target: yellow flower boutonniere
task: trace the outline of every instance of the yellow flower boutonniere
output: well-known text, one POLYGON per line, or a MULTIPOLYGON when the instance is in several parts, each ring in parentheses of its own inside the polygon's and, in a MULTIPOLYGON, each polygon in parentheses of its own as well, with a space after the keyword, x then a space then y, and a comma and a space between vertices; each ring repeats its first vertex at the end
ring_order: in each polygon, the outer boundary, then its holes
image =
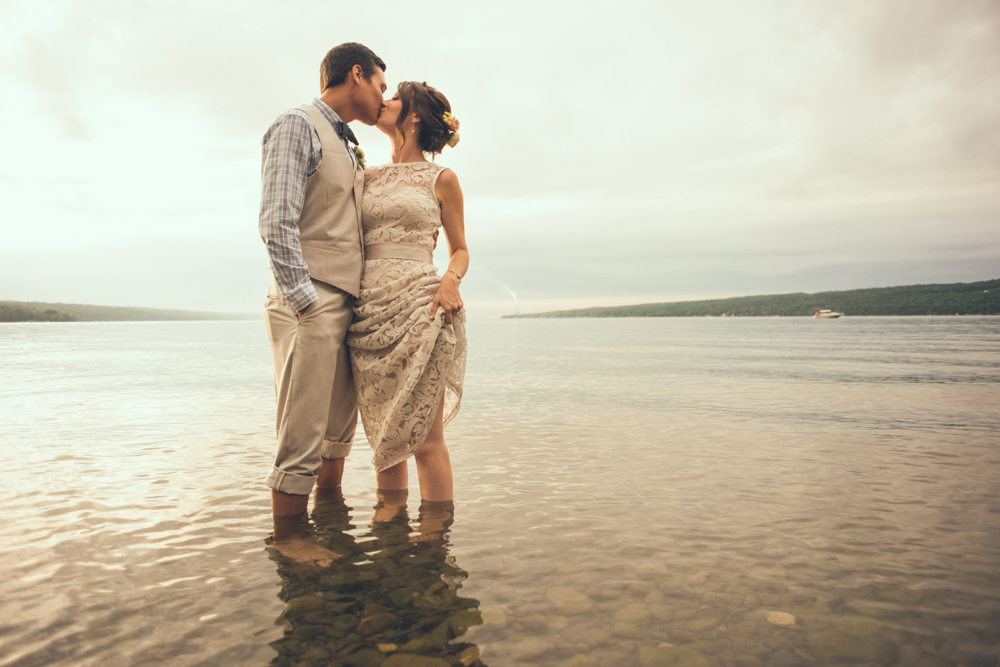
POLYGON ((360 168, 364 169, 365 165, 364 152, 359 146, 355 145, 353 148, 357 163, 360 168))

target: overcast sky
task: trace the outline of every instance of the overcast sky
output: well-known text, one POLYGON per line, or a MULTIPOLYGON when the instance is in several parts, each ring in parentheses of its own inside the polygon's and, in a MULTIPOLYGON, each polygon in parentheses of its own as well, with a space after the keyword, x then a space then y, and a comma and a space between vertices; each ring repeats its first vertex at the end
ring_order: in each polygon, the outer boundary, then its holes
MULTIPOLYGON (((462 125, 462 143, 437 159, 457 172, 464 189, 471 268, 462 292, 470 304, 508 304, 515 292, 522 310, 999 278, 1000 265, 1000 3, 989 0, 890 0, 675 2, 350 3, 325 1, 153 2, 138 0, 0 0, 0 193, 3 202, 0 298, 247 312, 260 310, 269 276, 257 228, 261 136, 278 113, 318 96, 319 63, 329 47, 360 40, 387 61, 390 90, 401 80, 425 80, 447 94, 462 125)), ((370 165, 388 161, 388 143, 380 132, 354 124, 370 165)))

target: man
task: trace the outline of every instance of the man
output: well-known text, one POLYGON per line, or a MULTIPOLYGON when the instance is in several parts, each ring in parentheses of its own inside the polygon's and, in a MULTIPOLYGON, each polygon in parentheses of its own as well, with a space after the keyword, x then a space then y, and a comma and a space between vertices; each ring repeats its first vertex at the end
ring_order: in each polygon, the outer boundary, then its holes
POLYGON ((347 123, 355 120, 374 126, 384 106, 385 63, 368 48, 353 42, 332 48, 321 64, 321 97, 285 113, 274 122, 263 138, 262 195, 259 226, 274 275, 265 304, 265 323, 273 354, 277 401, 277 455, 265 483, 271 487, 275 545, 292 559, 323 564, 335 555, 300 539, 296 529, 314 485, 318 495, 334 493, 341 483, 345 457, 350 451, 357 422, 357 405, 345 337, 352 318, 352 300, 358 296, 363 259, 360 207, 364 177, 352 145, 358 143, 347 123))

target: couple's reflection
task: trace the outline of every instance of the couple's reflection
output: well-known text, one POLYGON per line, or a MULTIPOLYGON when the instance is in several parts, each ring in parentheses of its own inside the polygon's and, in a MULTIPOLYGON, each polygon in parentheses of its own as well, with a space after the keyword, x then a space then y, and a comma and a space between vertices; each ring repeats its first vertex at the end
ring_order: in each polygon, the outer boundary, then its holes
POLYGON ((303 539, 335 554, 331 563, 295 563, 273 548, 268 550, 283 582, 279 598, 287 604, 277 622, 285 627, 285 637, 271 644, 278 654, 272 665, 325 665, 359 667, 406 667, 410 665, 482 665, 478 647, 460 639, 470 627, 481 623, 478 600, 458 596, 462 582, 468 575, 449 553, 449 531, 454 519, 454 503, 421 501, 414 526, 410 524, 406 491, 380 491, 369 531, 359 531, 351 522, 351 510, 338 490, 319 490, 310 520, 303 519, 296 528, 303 539))

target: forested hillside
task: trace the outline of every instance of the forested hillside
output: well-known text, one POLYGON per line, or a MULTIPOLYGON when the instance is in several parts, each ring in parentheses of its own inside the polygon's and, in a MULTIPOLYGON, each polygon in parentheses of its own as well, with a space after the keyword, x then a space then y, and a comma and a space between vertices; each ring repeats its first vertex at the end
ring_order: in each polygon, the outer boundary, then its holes
POLYGON ((5 301, 0 301, 0 321, 168 321, 191 320, 238 320, 257 319, 263 316, 256 314, 240 314, 129 307, 119 307, 77 304, 5 301), (43 317, 47 313, 56 313, 51 317, 43 317))
POLYGON ((526 318, 638 317, 765 316, 812 316, 817 310, 826 309, 842 312, 847 316, 966 315, 1000 315, 1000 279, 972 283, 934 284, 824 292, 811 294, 801 293, 741 297, 698 301, 655 303, 614 307, 603 307, 506 316, 526 318))
POLYGON ((43 321, 49 322, 54 321, 64 322, 77 320, 76 316, 72 314, 49 309, 44 310, 5 303, 0 303, 0 322, 43 321))

